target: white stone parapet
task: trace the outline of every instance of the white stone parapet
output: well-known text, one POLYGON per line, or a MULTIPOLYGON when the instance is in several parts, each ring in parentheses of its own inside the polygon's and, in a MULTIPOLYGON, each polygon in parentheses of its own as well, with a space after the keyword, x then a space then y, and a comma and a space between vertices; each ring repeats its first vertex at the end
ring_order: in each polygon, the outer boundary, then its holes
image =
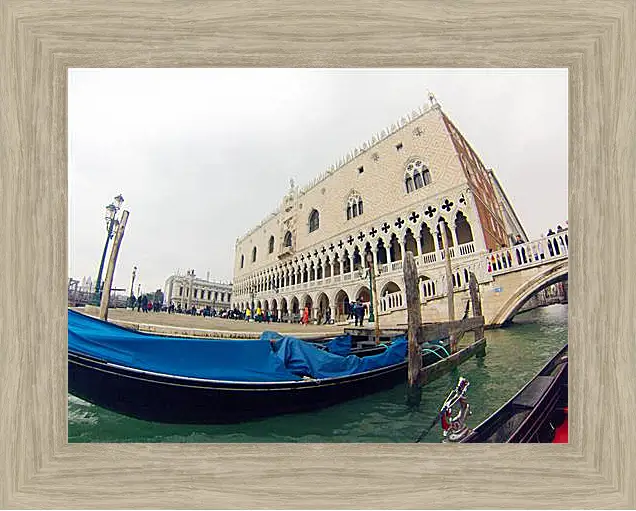
POLYGON ((487 267, 490 274, 494 276, 510 272, 522 268, 537 266, 543 264, 549 260, 556 260, 568 258, 568 229, 565 229, 552 235, 528 242, 499 250, 486 255, 487 267))

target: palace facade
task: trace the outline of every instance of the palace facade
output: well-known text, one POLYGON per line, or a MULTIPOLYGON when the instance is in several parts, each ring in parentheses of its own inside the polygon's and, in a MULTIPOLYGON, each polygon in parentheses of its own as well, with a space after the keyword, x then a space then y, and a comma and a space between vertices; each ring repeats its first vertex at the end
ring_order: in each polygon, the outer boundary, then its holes
POLYGON ((173 303, 183 309, 187 309, 193 306, 199 308, 209 306, 213 309, 220 310, 226 310, 230 308, 232 296, 232 284, 228 283, 216 282, 196 277, 194 270, 188 270, 185 276, 177 274, 167 278, 165 283, 166 305, 173 303))
POLYGON ((344 320, 347 303, 359 299, 369 302, 370 289, 366 258, 371 253, 376 267, 379 314, 384 324, 398 324, 406 321, 402 261, 405 251, 413 252, 420 274, 424 309, 428 299, 440 294, 444 272, 442 228, 446 230, 454 266, 453 281, 459 290, 466 288, 470 271, 483 276, 486 252, 508 246, 518 233, 525 240, 525 234, 501 187, 494 188, 494 176, 431 95, 429 105, 412 112, 356 149, 304 188, 299 188, 292 182, 278 209, 237 241, 235 249, 233 306, 243 310, 251 306, 273 311, 284 319, 296 320, 305 306, 309 307, 313 319, 323 321, 328 308, 335 321, 344 320))

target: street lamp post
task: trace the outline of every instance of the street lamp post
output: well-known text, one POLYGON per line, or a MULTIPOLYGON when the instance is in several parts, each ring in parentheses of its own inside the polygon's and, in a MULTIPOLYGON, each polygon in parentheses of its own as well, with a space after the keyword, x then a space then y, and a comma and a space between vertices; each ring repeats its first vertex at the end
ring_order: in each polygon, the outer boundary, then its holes
POLYGON ((131 308, 134 308, 134 283, 136 275, 137 269, 136 265, 133 268, 131 285, 130 292, 130 304, 131 308))
POLYGON ((105 218, 107 230, 107 236, 99 268, 95 289, 94 305, 100 305, 102 290, 101 286, 102 274, 107 252, 108 246, 113 236, 113 232, 118 222, 116 216, 119 209, 124 201, 123 196, 120 194, 114 198, 114 203, 109 204, 106 208, 107 214, 105 218))

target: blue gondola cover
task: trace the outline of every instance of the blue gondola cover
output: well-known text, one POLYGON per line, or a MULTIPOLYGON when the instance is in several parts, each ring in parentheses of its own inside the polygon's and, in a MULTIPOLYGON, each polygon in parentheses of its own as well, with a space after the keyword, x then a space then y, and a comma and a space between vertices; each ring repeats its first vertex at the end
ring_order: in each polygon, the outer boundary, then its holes
POLYGON ((326 348, 329 353, 331 353, 342 356, 346 356, 351 353, 352 343, 351 335, 348 334, 339 336, 333 339, 326 344, 326 348))
POLYGON ((406 355, 407 345, 405 337, 397 338, 386 351, 379 355, 360 358, 353 355, 343 356, 326 352, 307 342, 266 331, 260 339, 248 340, 165 337, 133 331, 69 310, 68 315, 68 346, 70 351, 114 364, 162 374, 225 381, 248 382, 267 382, 296 381, 306 377, 320 379, 351 375, 403 362, 406 355))

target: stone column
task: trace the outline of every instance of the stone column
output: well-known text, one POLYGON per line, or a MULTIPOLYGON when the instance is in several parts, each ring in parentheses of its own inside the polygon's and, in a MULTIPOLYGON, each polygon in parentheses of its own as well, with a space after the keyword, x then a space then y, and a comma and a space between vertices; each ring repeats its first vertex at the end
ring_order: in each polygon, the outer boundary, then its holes
POLYGON ((440 234, 441 232, 441 223, 438 222, 437 226, 433 230, 432 234, 438 261, 441 261, 441 254, 442 250, 440 242, 438 235, 438 230, 440 234))
MULTIPOLYGON (((454 248, 458 246, 458 244, 456 232, 456 227, 455 222, 452 222, 449 227, 450 227, 451 234, 454 248)), ((460 254, 456 251, 455 256, 457 256, 460 254)))
MULTIPOLYGON (((371 251, 373 258, 373 263, 375 268, 378 268, 379 262, 378 263, 377 245, 375 251, 372 245, 371 247, 371 251)), ((366 251, 365 254, 366 256, 366 251)))
POLYGON ((415 236, 416 243, 418 247, 419 254, 421 257, 424 253, 422 242, 421 234, 421 230, 416 233, 413 234, 414 238, 415 236))
POLYGON ((167 305, 169 306, 171 302, 172 298, 173 288, 174 278, 171 277, 167 292, 167 305))
POLYGON ((191 274, 190 277, 189 289, 188 294, 188 308, 192 307, 193 297, 193 290, 194 274, 191 274))

